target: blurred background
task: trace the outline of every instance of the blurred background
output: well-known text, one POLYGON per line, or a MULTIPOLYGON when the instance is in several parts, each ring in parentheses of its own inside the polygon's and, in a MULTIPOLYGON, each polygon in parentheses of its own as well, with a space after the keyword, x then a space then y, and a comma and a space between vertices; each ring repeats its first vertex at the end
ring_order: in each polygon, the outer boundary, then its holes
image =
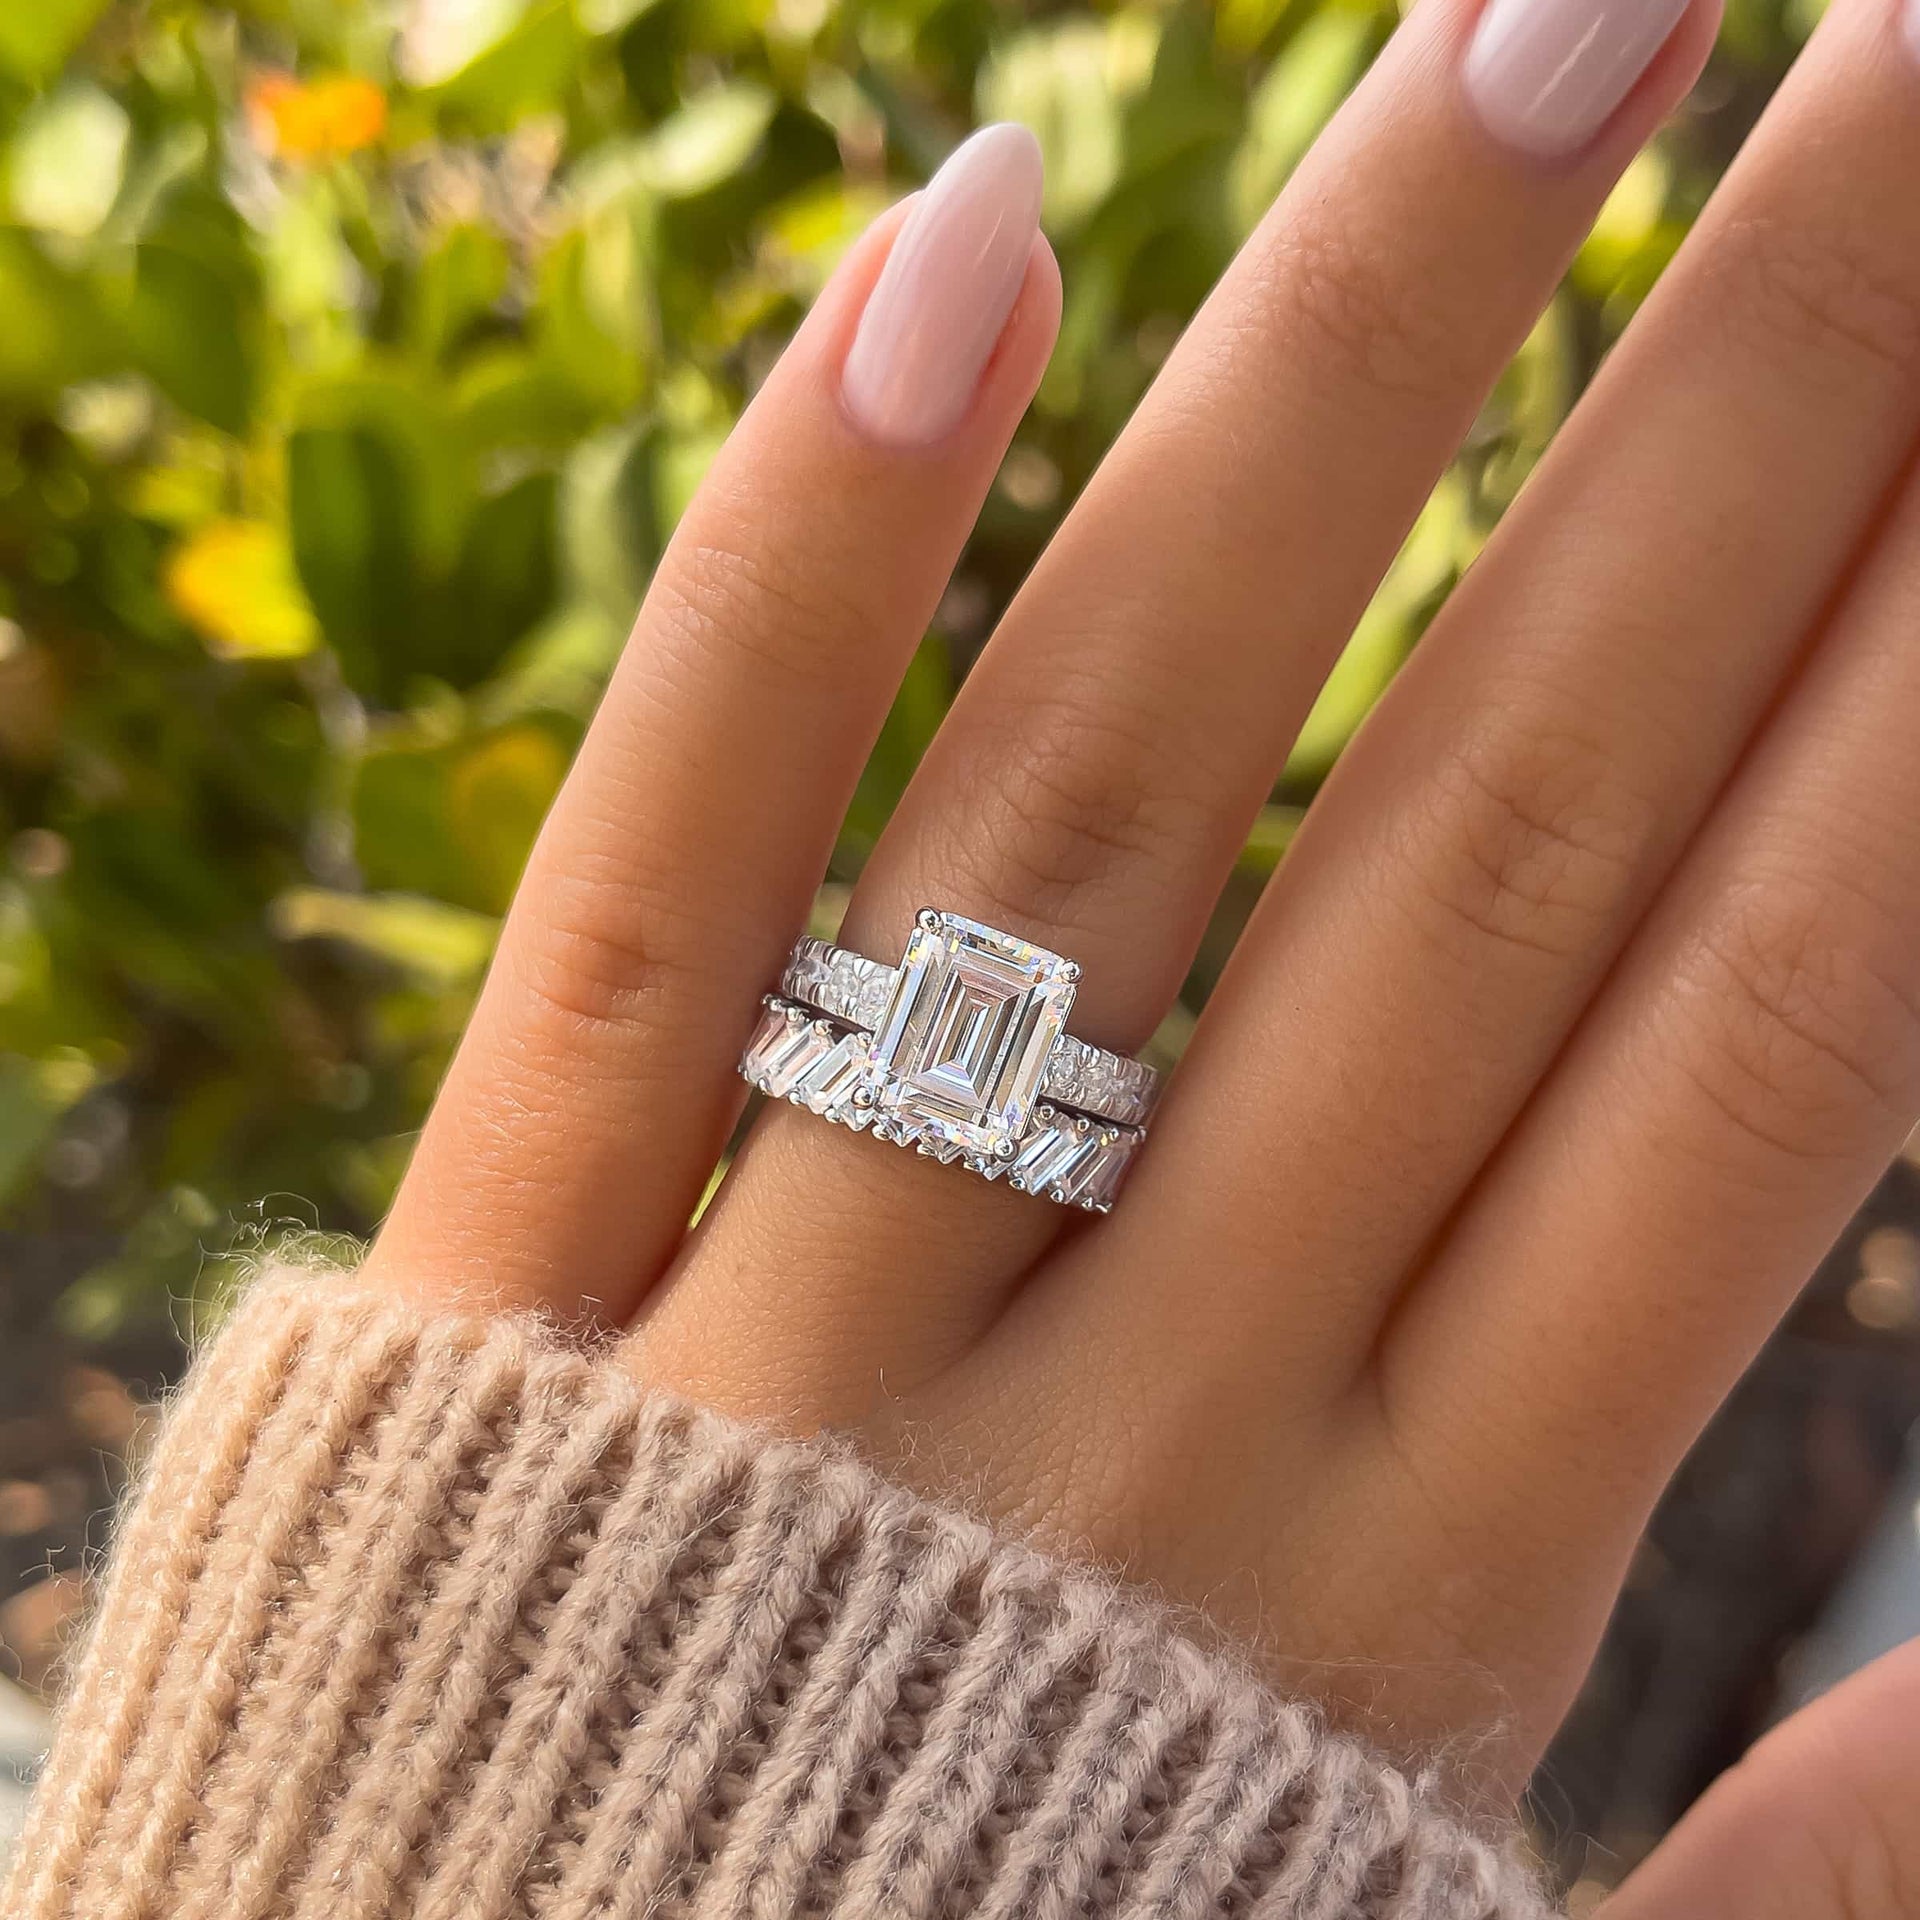
MULTIPOLYGON (((290 1227, 363 1235, 380 1218, 462 1019, 517 873, 669 529, 711 455, 849 238, 984 117, 1018 117, 1042 137, 1067 304, 1059 350, 850 811, 819 910, 827 926, 991 623, 1229 255, 1395 22, 1373 0, 1149 0, 1103 8, 957 0, 19 0, 0 8, 0 1660, 0 1837, 34 1753, 107 1513, 199 1312, 234 1260, 290 1227)), ((1900 1163, 1686 1470, 1650 1535, 1585 1699, 1536 1787, 1535 1823, 1581 1907, 1590 1905, 1769 1716, 1920 1617, 1920 1482, 1903 1447, 1920 1410, 1920 1161, 1900 1163)), ((1733 0, 1719 53, 1687 111, 1630 170, 1359 627, 1255 833, 1163 1045, 1179 1040, 1305 803, 1664 266, 1813 22, 1803 0, 1733 0)))

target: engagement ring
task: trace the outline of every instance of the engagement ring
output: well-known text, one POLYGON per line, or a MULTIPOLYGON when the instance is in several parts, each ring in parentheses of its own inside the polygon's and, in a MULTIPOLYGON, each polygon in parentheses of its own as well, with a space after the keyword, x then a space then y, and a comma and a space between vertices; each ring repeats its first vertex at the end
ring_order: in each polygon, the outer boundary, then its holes
POLYGON ((894 967, 810 937, 800 939, 741 1061, 741 1073, 759 1090, 851 1127, 1063 1204, 1107 1212, 1140 1145, 1159 1087, 1159 1074, 1143 1062, 1092 1046, 1065 1032, 1080 972, 1077 964, 1022 939, 956 915, 928 909, 918 915, 901 963, 894 967))

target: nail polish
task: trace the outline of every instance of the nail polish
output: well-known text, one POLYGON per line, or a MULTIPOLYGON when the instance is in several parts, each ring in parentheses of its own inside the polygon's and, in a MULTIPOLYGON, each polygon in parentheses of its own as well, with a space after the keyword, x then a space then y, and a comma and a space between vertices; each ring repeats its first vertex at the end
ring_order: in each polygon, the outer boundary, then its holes
POLYGON ((1463 63, 1466 93, 1485 126, 1504 143, 1543 159, 1568 156, 1587 144, 1620 106, 1686 12, 1690 0, 1488 0, 1463 63))
POLYGON ((899 232, 862 315, 842 371, 842 399, 855 422, 877 441, 896 446, 929 444, 952 430, 964 416, 1024 281, 1040 213, 1043 168, 1038 142, 1024 126, 1004 122, 982 129, 961 145, 940 168, 899 232))

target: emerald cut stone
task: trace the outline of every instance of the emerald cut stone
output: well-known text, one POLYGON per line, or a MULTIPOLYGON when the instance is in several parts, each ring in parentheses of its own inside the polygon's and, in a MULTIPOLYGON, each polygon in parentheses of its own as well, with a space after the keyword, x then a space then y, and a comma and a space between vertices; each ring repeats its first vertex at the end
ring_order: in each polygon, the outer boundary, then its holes
POLYGON ((869 1070, 877 1120, 901 1137, 952 1146, 971 1154, 1006 1158, 1023 1135, 1073 1000, 1078 969, 1072 962, 1027 942, 958 916, 928 911, 919 915, 873 1045, 869 1070))

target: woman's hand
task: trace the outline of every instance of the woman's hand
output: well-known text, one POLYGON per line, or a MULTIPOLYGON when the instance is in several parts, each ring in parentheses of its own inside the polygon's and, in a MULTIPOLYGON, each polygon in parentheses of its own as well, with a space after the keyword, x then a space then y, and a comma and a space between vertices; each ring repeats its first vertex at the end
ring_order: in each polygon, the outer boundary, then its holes
MULTIPOLYGON (((1674 267, 1316 805, 1217 990, 1117 1212, 1098 1224, 778 1107, 761 1117, 695 1235, 684 1231, 739 1108, 735 1059, 806 911, 869 746, 1049 351, 1059 300, 1026 136, 998 130, 856 248, 725 449, 663 563, 590 737, 535 852, 484 995, 372 1262, 397 1285, 626 1323, 640 1375, 749 1416, 851 1430, 892 1470, 1191 1601, 1410 1740, 1509 1719, 1498 1767, 1516 1781, 1554 1728, 1587 1661, 1636 1533, 1679 1454, 1900 1141, 1920 1103, 1919 487, 1902 480, 1920 428, 1920 75, 1892 0, 1839 0, 1674 267)), ((1331 659, 1622 166, 1692 79, 1714 30, 1709 0, 1492 0, 1422 0, 1210 299, 985 652, 860 883, 845 938, 887 958, 926 903, 1008 927, 1082 963, 1076 1029, 1121 1050, 1140 1045, 1170 1005, 1223 880, 1331 659)))

